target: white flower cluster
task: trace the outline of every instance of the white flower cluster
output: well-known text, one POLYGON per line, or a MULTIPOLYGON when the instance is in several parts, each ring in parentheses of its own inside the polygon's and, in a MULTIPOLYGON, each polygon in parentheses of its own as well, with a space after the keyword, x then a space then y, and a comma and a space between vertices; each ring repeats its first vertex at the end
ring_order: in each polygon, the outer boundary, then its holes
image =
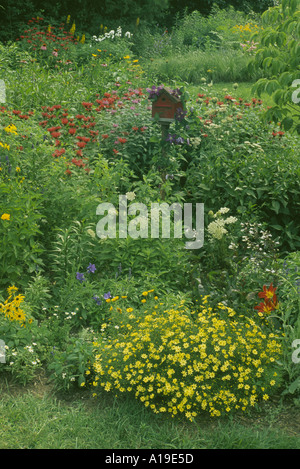
MULTIPOLYGON (((93 40, 97 42, 101 42, 107 39, 111 39, 120 38, 122 37, 122 28, 119 26, 115 32, 115 30, 111 30, 103 35, 98 37, 94 35, 92 38, 93 40)), ((128 30, 123 36, 129 39, 132 37, 132 32, 131 34, 128 30)))
POLYGON ((215 239, 221 240, 226 233, 228 232, 224 225, 226 225, 234 223, 237 221, 237 218, 232 216, 226 217, 228 218, 223 218, 223 214, 224 215, 229 212, 229 208, 225 207, 218 209, 218 211, 214 214, 211 210, 208 214, 212 217, 216 219, 208 225, 208 231, 211 237, 215 239))

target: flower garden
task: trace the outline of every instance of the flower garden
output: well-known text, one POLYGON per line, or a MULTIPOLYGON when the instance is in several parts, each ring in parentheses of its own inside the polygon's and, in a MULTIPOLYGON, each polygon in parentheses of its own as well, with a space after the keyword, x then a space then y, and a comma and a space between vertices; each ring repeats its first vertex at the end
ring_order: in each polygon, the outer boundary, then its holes
MULTIPOLYGON (((178 31, 161 33, 160 45, 150 55, 146 46, 142 54, 137 49, 138 21, 132 31, 120 26, 114 30, 101 27, 101 34, 79 33, 70 15, 57 26, 38 16, 30 19, 24 32, 12 43, 0 45, 0 77, 5 83, 6 98, 0 105, 0 379, 26 388, 43 373, 55 393, 66 395, 77 393, 99 403, 105 394, 138 401, 141 407, 166 419, 192 424, 205 416, 213 420, 261 412, 266 404, 281 398, 299 406, 300 378, 299 358, 300 318, 300 168, 299 137, 290 116, 280 114, 283 97, 274 86, 267 95, 259 70, 252 83, 218 79, 219 68, 213 64, 194 81, 170 75, 172 57, 167 52, 179 39, 178 31), (146 216, 135 217, 137 237, 99 236, 97 207, 105 202, 118 208, 120 195, 126 198, 132 223, 136 203, 144 204, 150 211, 151 204, 204 204, 204 243, 200 249, 185 249, 185 234, 175 237, 175 220, 170 220, 171 236, 139 236, 145 226, 150 232, 151 222, 146 216), (157 116, 152 119, 152 109, 163 88, 183 103, 164 135, 157 116), (280 119, 269 117, 275 109, 280 119), (258 79, 261 88, 250 88, 258 79)), ((222 30, 226 40, 239 37, 240 47, 232 46, 232 52, 251 65, 258 48, 267 43, 260 20, 253 23, 245 18, 245 22, 222 30)))

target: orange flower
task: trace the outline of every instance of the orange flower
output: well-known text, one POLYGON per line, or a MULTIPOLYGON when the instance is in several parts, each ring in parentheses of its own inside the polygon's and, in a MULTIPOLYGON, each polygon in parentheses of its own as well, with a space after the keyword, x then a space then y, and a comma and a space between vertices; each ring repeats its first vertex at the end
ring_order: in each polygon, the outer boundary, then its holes
POLYGON ((264 284, 263 289, 263 291, 259 292, 258 295, 259 297, 264 299, 265 300, 258 305, 253 308, 257 309, 259 313, 266 313, 268 314, 275 309, 277 309, 279 306, 276 294, 275 294, 277 287, 273 287, 273 286, 272 282, 269 287, 268 289, 264 284))
POLYGON ((273 284, 271 283, 268 289, 265 284, 263 287, 263 291, 258 293, 258 295, 260 298, 264 298, 266 300, 273 300, 274 304, 275 303, 277 302, 277 298, 275 294, 277 287, 273 287, 273 284))

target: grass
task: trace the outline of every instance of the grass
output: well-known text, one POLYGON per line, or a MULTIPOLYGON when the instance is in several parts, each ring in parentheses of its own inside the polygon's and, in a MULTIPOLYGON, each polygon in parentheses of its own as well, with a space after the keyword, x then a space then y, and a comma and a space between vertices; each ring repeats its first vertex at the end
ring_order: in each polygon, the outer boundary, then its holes
POLYGON ((79 392, 66 396, 55 395, 50 384, 44 379, 40 379, 26 389, 10 384, 0 383, 1 398, 0 403, 0 449, 167 449, 172 450, 189 449, 300 449, 300 419, 296 408, 279 406, 275 403, 267 404, 259 416, 255 411, 251 417, 240 416, 236 418, 213 420, 203 416, 193 423, 177 420, 154 414, 139 403, 129 397, 118 399, 106 393, 95 401, 87 391, 79 392))
MULTIPOLYGON (((222 82, 218 83, 214 83, 212 88, 207 87, 207 85, 189 85, 188 88, 189 94, 192 96, 197 96, 198 93, 204 93, 210 96, 216 96, 222 98, 226 94, 232 95, 233 97, 238 98, 240 97, 244 100, 249 102, 254 97, 258 97, 252 92, 252 88, 255 82, 246 82, 238 83, 237 89, 234 88, 234 82, 222 82)), ((261 98, 265 106, 271 106, 275 104, 271 96, 267 95, 266 93, 262 93, 261 98)))
POLYGON ((247 68, 249 61, 249 57, 240 51, 228 50, 220 51, 189 51, 184 54, 177 54, 167 57, 159 57, 150 59, 144 66, 148 75, 154 74, 159 79, 166 80, 175 78, 179 80, 185 81, 193 85, 201 84, 201 78, 212 78, 215 83, 226 82, 247 82, 259 78, 251 76, 247 68))

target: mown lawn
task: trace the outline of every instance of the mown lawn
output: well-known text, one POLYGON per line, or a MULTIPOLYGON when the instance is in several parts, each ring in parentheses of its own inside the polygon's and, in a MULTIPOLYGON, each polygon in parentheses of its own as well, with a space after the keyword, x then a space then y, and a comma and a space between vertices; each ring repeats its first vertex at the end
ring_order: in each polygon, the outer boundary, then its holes
POLYGON ((259 412, 255 411, 249 416, 239 416, 214 420, 207 417, 200 417, 193 423, 155 415, 141 404, 129 398, 116 399, 106 392, 95 401, 88 392, 79 392, 63 396, 53 393, 52 386, 43 378, 26 388, 2 382, 1 386, 0 413, 0 449, 7 449, 165 449, 174 450, 187 449, 191 450, 200 449, 300 449, 300 418, 299 411, 291 405, 281 405, 274 401, 265 405, 259 412))

